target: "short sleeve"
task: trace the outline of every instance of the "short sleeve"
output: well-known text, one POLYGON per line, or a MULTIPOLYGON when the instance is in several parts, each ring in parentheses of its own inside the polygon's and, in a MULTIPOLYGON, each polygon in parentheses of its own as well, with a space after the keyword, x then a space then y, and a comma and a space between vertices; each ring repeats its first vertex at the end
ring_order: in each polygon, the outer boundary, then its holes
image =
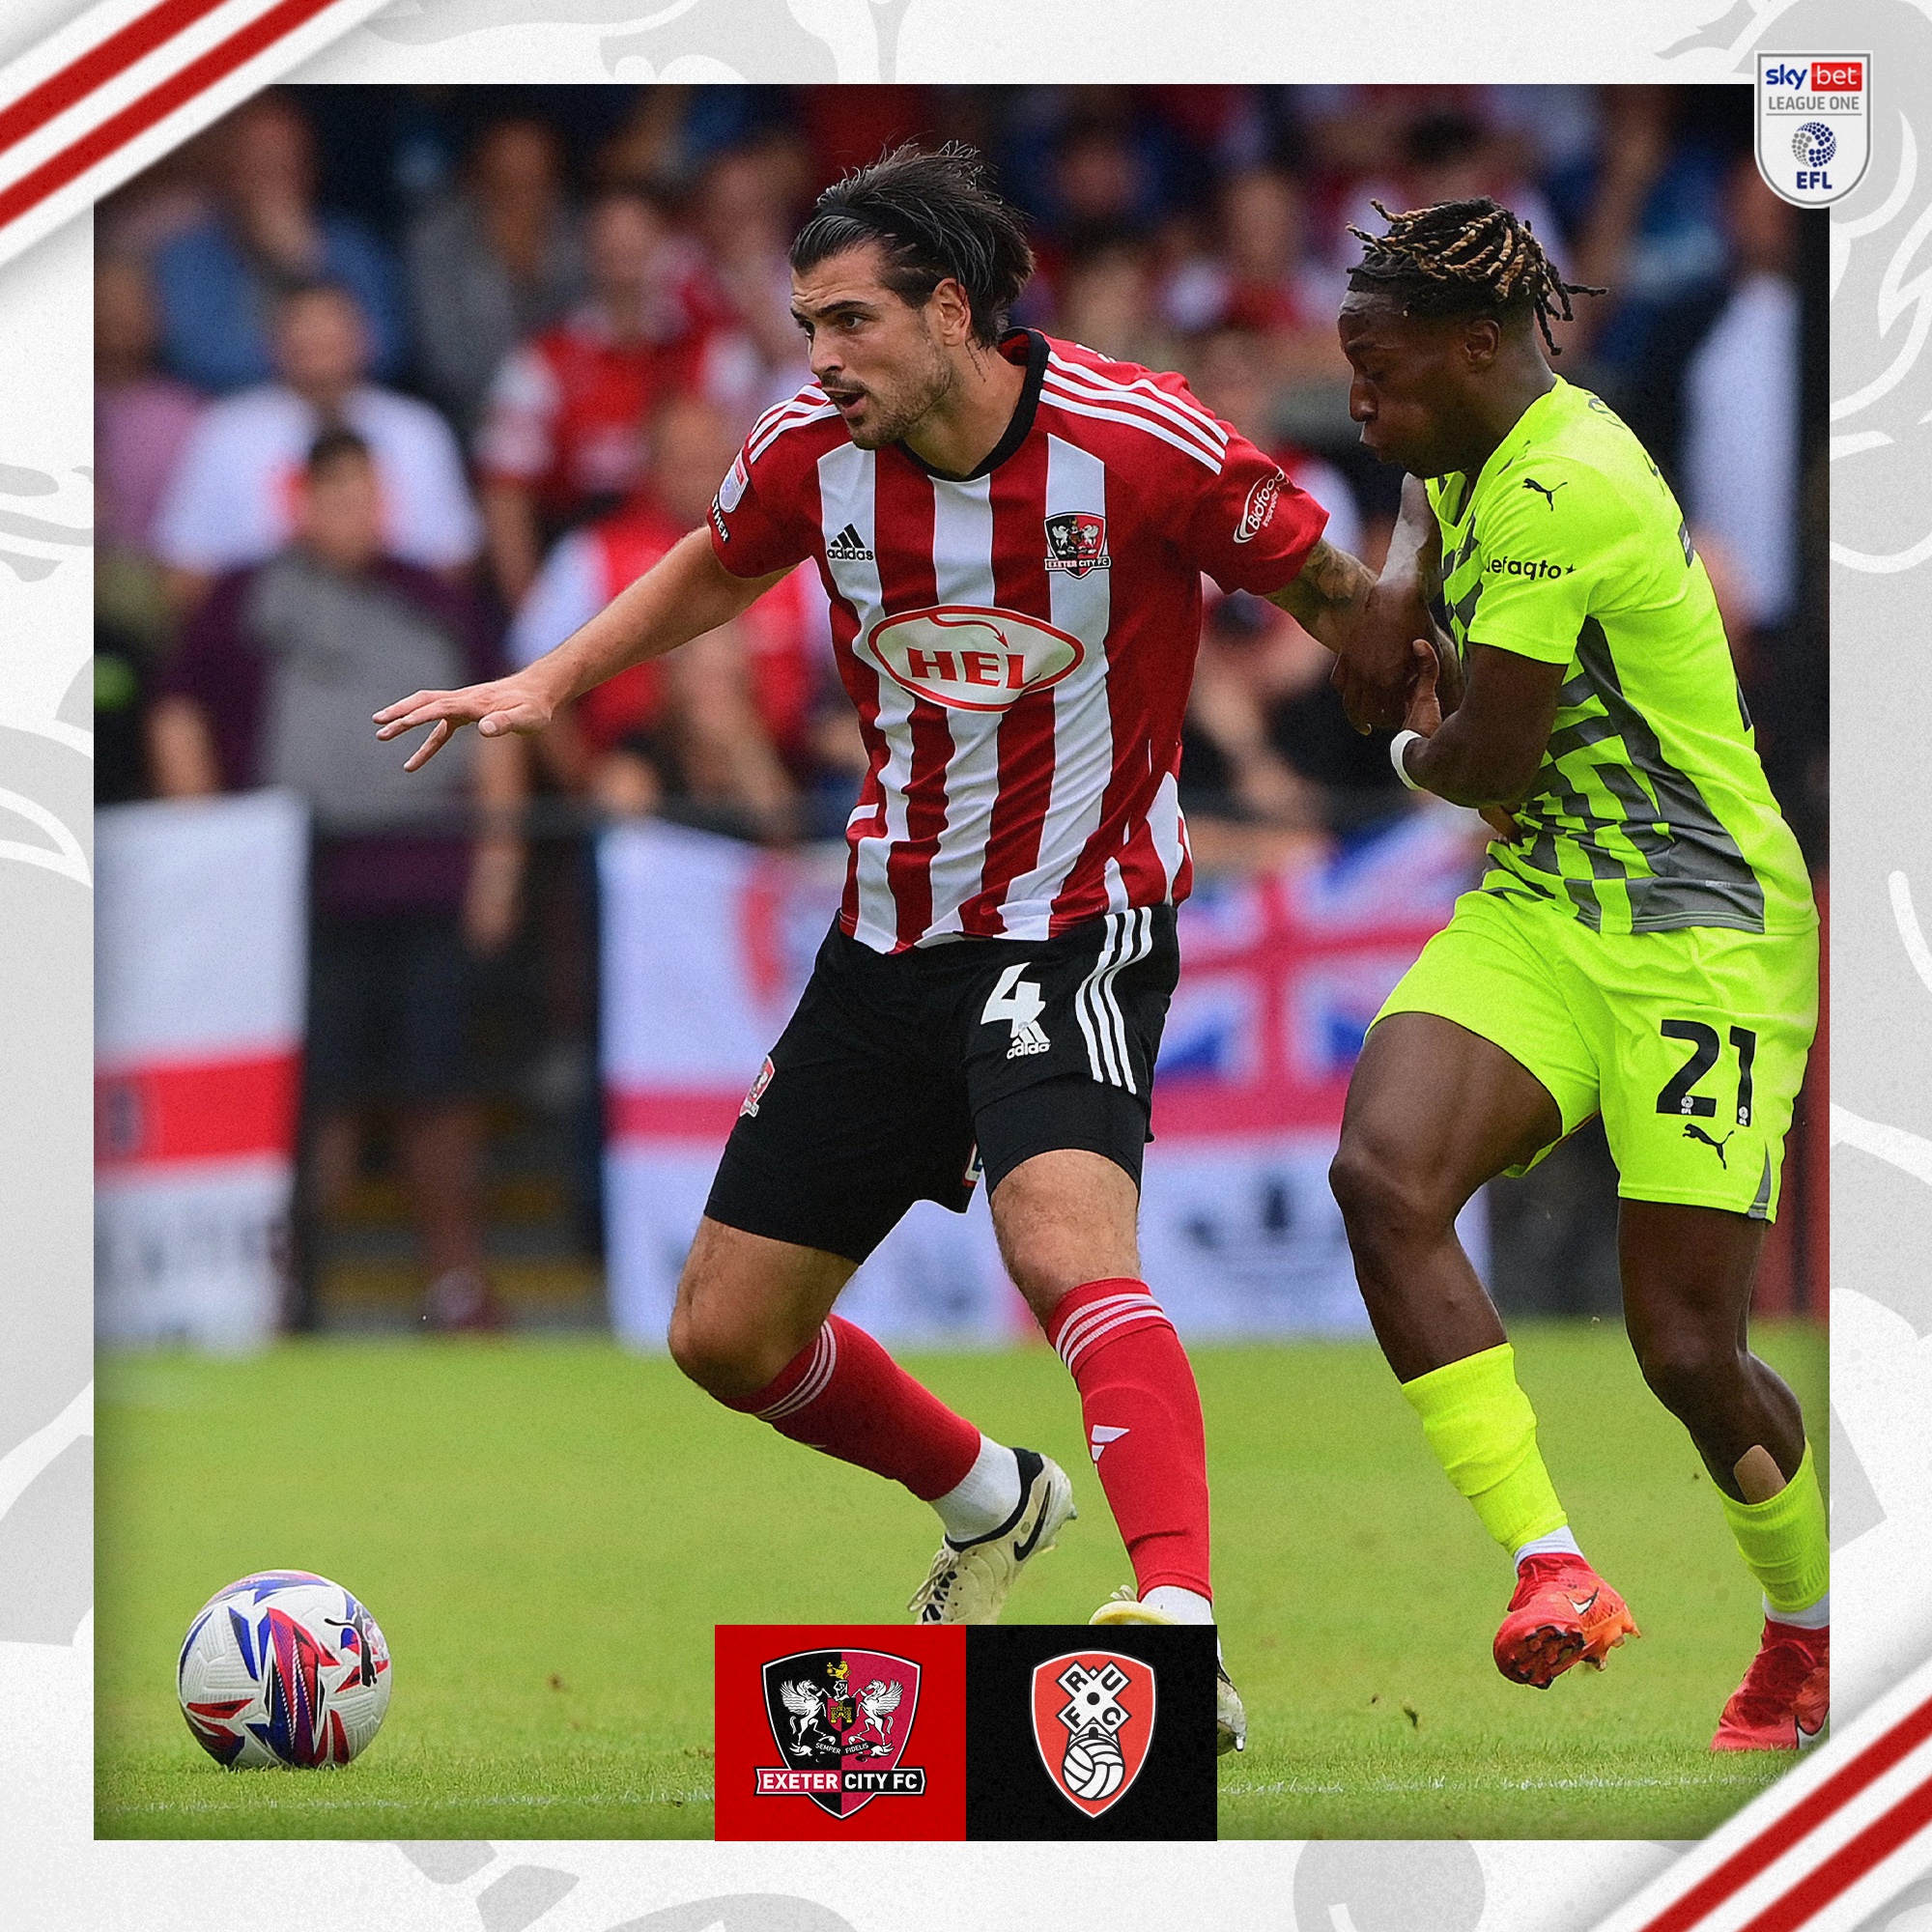
POLYGON ((1487 645, 1547 663, 1568 664, 1589 611, 1602 606, 1605 576, 1627 532, 1629 515, 1604 479, 1589 467, 1539 456, 1518 473, 1498 477, 1494 501, 1480 505, 1476 513, 1477 600, 1465 625, 1466 643, 1487 645))
POLYGON ((1244 590, 1265 597, 1295 578, 1327 524, 1327 513, 1316 499, 1290 481, 1280 466, 1238 432, 1231 429, 1218 473, 1202 472, 1202 486, 1185 527, 1184 547, 1191 560, 1226 591, 1244 590))
POLYGON ((756 428, 734 461, 714 497, 708 518, 713 550, 722 567, 737 578, 760 578, 792 567, 816 553, 816 476, 799 473, 801 465, 789 459, 783 435, 762 438, 756 428))

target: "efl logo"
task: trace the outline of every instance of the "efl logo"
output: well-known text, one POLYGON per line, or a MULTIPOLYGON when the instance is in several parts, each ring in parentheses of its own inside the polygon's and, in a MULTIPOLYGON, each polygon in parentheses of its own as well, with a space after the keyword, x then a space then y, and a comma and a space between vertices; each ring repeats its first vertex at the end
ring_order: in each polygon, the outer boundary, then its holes
POLYGON ((1089 1817, 1098 1817, 1127 1793, 1145 1763, 1153 1733, 1156 1690, 1153 1669, 1141 1660, 1109 1652, 1082 1652, 1053 1658, 1034 1667, 1032 1706, 1035 1741, 1050 1777, 1065 1798, 1089 1817))
POLYGON ((920 1796, 925 1791, 924 1768, 900 1766, 918 1707, 921 1666, 909 1659, 847 1647, 838 1652, 799 1652, 765 1662, 762 1671, 767 1716, 783 1763, 756 1768, 756 1794, 764 1798, 805 1796, 835 1819, 852 1816, 880 1795, 920 1796))
POLYGON ((1074 669, 1086 655, 1080 639, 1041 620, 1000 609, 948 605, 915 611, 881 620, 867 637, 863 648, 882 671, 910 692, 951 708, 983 711, 1005 710, 1024 694, 1052 687, 1074 669))
POLYGON ((1869 156, 1869 55, 1803 55, 1760 53, 1758 59, 1756 160, 1763 179, 1782 199, 1801 207, 1826 207, 1848 195, 1861 181, 1869 156))

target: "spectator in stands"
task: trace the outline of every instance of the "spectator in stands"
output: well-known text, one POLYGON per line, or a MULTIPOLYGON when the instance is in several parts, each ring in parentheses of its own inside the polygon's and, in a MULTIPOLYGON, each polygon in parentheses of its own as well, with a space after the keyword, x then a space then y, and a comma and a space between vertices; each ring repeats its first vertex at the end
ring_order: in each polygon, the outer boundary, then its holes
POLYGON ((287 542, 304 454, 318 434, 330 427, 351 428, 369 444, 380 483, 385 550, 403 562, 452 574, 469 564, 479 551, 480 527, 463 472, 460 450, 444 420, 429 405, 366 383, 369 337, 361 310, 351 291, 327 283, 295 290, 279 298, 272 333, 281 379, 222 399, 203 414, 169 483, 156 526, 155 543, 180 608, 190 609, 215 575, 265 560, 287 542))
POLYGON ((266 381, 275 372, 271 320, 280 296, 318 281, 335 282, 354 295, 369 328, 368 367, 384 378, 399 372, 405 358, 405 330, 396 274, 383 244, 357 221, 317 207, 314 140, 307 121, 290 98, 272 90, 239 108, 213 134, 213 207, 201 220, 164 243, 154 258, 167 363, 176 373, 204 390, 220 393, 266 381))
POLYGON ((1275 167, 1254 167, 1229 176, 1217 196, 1217 244, 1210 254, 1194 256, 1176 272, 1165 291, 1165 308, 1172 325, 1189 333, 1231 327, 1263 339, 1278 383, 1346 383, 1349 367, 1341 353, 1334 320, 1343 287, 1311 257, 1306 241, 1301 192, 1293 177, 1275 167))
POLYGON ((1750 156, 1733 161, 1720 203, 1725 247, 1724 270, 1660 311, 1628 401, 1627 415, 1677 487, 1691 526, 1719 537, 1738 568, 1739 612, 1749 630, 1776 628, 1793 615, 1798 577, 1797 489, 1800 465, 1800 298, 1796 281, 1797 212, 1767 188, 1750 156))
MULTIPOLYGON (((615 816, 670 809, 676 815, 742 836, 771 839, 789 837, 797 827, 799 782, 811 766, 810 717, 816 678, 831 655, 825 599, 813 567, 802 565, 734 622, 661 659, 634 667, 585 695, 545 733, 560 740, 551 763, 615 816)), ((704 519, 715 485, 737 454, 734 429, 715 404, 689 392, 662 402, 649 426, 649 467, 640 485, 615 513, 565 535, 549 554, 512 626, 508 655, 521 667, 554 648, 704 519)))
POLYGON ((498 592, 508 610, 520 605, 550 541, 569 524, 612 507, 636 486, 643 467, 642 426, 659 401, 673 390, 695 387, 708 395, 730 390, 743 373, 743 339, 707 326, 698 313, 694 252, 679 242, 653 202, 639 192, 609 190, 593 203, 585 222, 589 300, 565 322, 529 341, 507 356, 492 385, 476 448, 491 564, 498 592))
POLYGON ((426 1319, 441 1327, 492 1326, 500 1319, 485 1271, 477 1186, 483 1128, 470 1030, 478 961, 505 948, 518 924, 523 855, 517 820, 525 790, 523 752, 515 739, 466 741, 446 774, 407 775, 367 723, 393 684, 448 685, 496 674, 496 652, 478 605, 435 575, 385 554, 382 481, 373 448, 352 431, 335 427, 317 438, 292 490, 293 540, 263 561, 224 577, 197 611, 149 719, 156 789, 175 798, 275 784, 308 799, 316 829, 306 1076, 314 1182, 323 1211, 338 1204, 355 1175, 360 1110, 379 1103, 396 1108, 398 1146, 427 1273, 426 1319))
POLYGON ((452 418, 462 438, 472 436, 492 378, 516 344, 555 324, 583 295, 582 224, 564 201, 561 156, 555 133, 542 122, 513 119, 489 123, 476 138, 458 185, 427 208, 411 226, 406 245, 406 263, 417 361, 425 388, 452 418))
MULTIPOLYGON (((1394 808, 1403 798, 1382 740, 1354 733, 1328 677, 1334 659, 1291 618, 1264 601, 1238 595, 1209 599, 1184 738, 1181 779, 1184 808, 1208 815, 1221 813, 1296 827, 1346 827, 1394 808)), ((1272 428, 1276 386, 1267 339, 1255 329, 1223 328, 1198 346, 1189 370, 1200 399, 1275 457, 1291 479, 1329 509, 1325 539, 1356 555, 1373 554, 1387 538, 1368 543, 1352 494, 1339 470, 1284 440, 1272 428)))
POLYGON ((127 658, 124 690, 136 673, 136 659, 159 647, 168 632, 168 614, 153 552, 153 533, 163 488, 205 406, 196 392, 155 368, 157 325, 148 273, 137 258, 110 254, 97 263, 95 281, 96 601, 98 618, 115 637, 114 652, 127 658))
POLYGON ((803 161, 790 143, 768 139, 755 145, 729 149, 709 161, 698 184, 693 226, 703 252, 699 290, 704 319, 714 330, 737 332, 753 354, 740 377, 740 393, 724 392, 722 370, 712 385, 713 399, 737 409, 748 421, 759 410, 790 396, 810 378, 803 339, 790 311, 789 242, 794 226, 792 211, 808 180, 803 161))
POLYGON ((1157 308, 1154 265, 1148 244, 1128 230, 1093 237, 1070 256, 1062 274, 1054 331, 1115 358, 1157 369, 1174 368, 1181 354, 1157 308))

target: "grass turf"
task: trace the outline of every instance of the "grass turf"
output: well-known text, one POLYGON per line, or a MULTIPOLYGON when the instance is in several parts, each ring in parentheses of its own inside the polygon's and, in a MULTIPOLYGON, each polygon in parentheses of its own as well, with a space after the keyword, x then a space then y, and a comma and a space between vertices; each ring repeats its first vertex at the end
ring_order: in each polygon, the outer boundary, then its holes
MULTIPOLYGON (((710 1834, 710 1629, 715 1622, 896 1620, 935 1544, 928 1513, 867 1474, 811 1455, 706 1401, 668 1366, 594 1342, 292 1344, 240 1362, 167 1355, 102 1358, 98 1393, 97 1833, 116 1836, 630 1837, 710 1834), (383 1736, 355 1767, 312 1776, 224 1773, 191 1742, 172 1695, 175 1652, 195 1606, 233 1577, 277 1565, 318 1570, 355 1590, 384 1627, 396 1660, 395 1697, 383 1736)), ((1488 1657, 1508 1566, 1440 1478, 1372 1345, 1315 1344, 1196 1350, 1211 1451, 1222 1639, 1251 1714, 1251 1748, 1220 1765, 1223 1836, 1699 1836, 1785 1768, 1782 1758, 1714 1758, 1705 1747, 1719 1709, 1753 1653, 1759 1614, 1707 1480, 1680 1432, 1648 1396, 1612 1326, 1526 1326, 1515 1339, 1548 1462, 1586 1551, 1629 1597, 1646 1637, 1540 1694, 1501 1682, 1488 1657)), ((1082 1515, 1009 1605, 1013 1621, 1080 1622, 1128 1574, 1058 1359, 1039 1348, 1012 1354, 909 1357, 909 1365, 992 1435, 1047 1449, 1073 1474, 1082 1515)), ((1817 1419, 1825 1414, 1825 1340, 1815 1327, 1763 1325, 1756 1340, 1817 1419)))

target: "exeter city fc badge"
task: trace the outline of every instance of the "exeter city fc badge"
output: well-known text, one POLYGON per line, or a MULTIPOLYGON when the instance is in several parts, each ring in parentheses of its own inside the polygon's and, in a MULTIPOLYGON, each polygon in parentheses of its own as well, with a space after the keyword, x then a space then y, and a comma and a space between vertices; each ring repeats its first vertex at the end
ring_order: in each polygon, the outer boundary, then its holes
POLYGON ((1098 1651, 1058 1656, 1035 1667, 1032 1682, 1032 1717, 1035 1741, 1050 1777, 1067 1801, 1090 1817, 1097 1817, 1126 1794, 1144 1765, 1152 1737, 1155 1712, 1155 1679, 1152 1667, 1139 1659, 1098 1651))
POLYGON ((1800 207, 1823 207, 1842 199, 1861 181, 1868 160, 1871 103, 1871 62, 1868 54, 1757 54, 1756 159, 1762 177, 1779 197, 1800 207))
POLYGON ((1062 513, 1044 519, 1047 547, 1046 569, 1064 571, 1078 579, 1093 570, 1112 567, 1106 545, 1106 517, 1093 513, 1062 513))
POLYGON ((762 1664, 762 1680, 766 1711, 782 1764, 755 1769, 759 1797, 805 1795, 834 1818, 850 1817, 877 1796, 918 1795, 925 1791, 925 1770, 901 1764, 917 1710, 921 1665, 894 1655, 852 1649, 795 1653, 762 1664))

